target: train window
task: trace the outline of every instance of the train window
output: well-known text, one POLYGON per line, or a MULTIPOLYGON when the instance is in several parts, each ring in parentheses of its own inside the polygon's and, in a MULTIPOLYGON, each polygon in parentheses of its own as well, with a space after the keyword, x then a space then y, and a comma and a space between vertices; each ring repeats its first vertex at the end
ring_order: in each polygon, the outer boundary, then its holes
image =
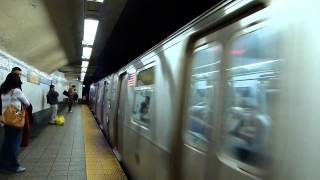
POLYGON ((270 155, 268 150, 271 132, 271 127, 276 109, 276 100, 279 90, 278 84, 279 78, 279 71, 280 63, 278 49, 279 51, 279 37, 277 33, 267 28, 261 28, 234 38, 228 51, 229 56, 229 60, 226 71, 228 82, 226 93, 226 103, 224 117, 224 131, 223 140, 224 144, 223 148, 226 153, 239 162, 247 164, 256 167, 261 167, 267 164, 270 160, 270 155))
POLYGON ((154 83, 154 70, 153 68, 149 68, 147 69, 142 71, 138 73, 137 79, 137 83, 136 86, 142 86, 153 85, 154 83))
POLYGON ((190 87, 189 102, 188 100, 187 130, 185 134, 185 139, 187 143, 193 147, 203 151, 207 151, 207 146, 210 136, 210 132, 212 128, 212 123, 213 123, 211 119, 213 110, 213 103, 214 93, 218 79, 219 69, 222 49, 220 44, 216 43, 210 43, 195 49, 193 56, 191 76, 190 87))
POLYGON ((137 78, 137 83, 135 89, 135 100, 132 118, 133 118, 133 120, 141 125, 148 127, 150 125, 152 117, 152 105, 154 86, 153 88, 154 82, 154 68, 152 67, 145 70, 139 72, 137 78))

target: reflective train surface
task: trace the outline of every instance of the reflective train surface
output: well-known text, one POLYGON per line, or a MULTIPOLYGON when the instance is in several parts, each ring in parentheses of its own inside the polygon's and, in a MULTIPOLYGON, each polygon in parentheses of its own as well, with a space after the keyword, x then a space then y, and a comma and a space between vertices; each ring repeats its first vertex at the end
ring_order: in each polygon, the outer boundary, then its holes
POLYGON ((233 180, 273 179, 280 180, 320 180, 320 135, 319 131, 320 123, 320 64, 319 55, 320 43, 319 28, 319 2, 310 0, 304 1, 275 0, 271 1, 245 0, 237 1, 224 1, 188 24, 171 36, 118 71, 100 80, 90 87, 90 106, 102 130, 107 136, 116 155, 127 171, 130 179, 147 180, 181 179, 194 180, 202 179, 233 180))

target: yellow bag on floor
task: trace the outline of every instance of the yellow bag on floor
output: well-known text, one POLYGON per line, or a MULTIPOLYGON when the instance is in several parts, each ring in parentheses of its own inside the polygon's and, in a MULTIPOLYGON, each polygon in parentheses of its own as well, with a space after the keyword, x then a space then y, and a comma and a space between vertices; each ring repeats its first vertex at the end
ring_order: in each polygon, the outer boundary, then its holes
POLYGON ((64 116, 60 115, 61 116, 57 116, 55 120, 55 124, 61 126, 63 126, 65 121, 65 120, 64 116))

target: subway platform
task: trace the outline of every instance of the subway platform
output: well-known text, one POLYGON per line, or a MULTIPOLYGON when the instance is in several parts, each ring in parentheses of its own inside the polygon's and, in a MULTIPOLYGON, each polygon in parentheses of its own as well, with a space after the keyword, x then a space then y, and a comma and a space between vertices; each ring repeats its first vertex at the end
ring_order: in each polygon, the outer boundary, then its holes
POLYGON ((19 161, 22 166, 26 168, 26 171, 22 173, 11 173, 4 171, 0 171, 0 180, 71 180, 126 180, 127 178, 100 130, 97 125, 95 120, 89 109, 86 105, 75 106, 72 113, 67 113, 66 108, 62 113, 65 117, 65 122, 64 126, 49 125, 43 129, 39 136, 32 141, 27 147, 22 149, 19 157, 19 161))

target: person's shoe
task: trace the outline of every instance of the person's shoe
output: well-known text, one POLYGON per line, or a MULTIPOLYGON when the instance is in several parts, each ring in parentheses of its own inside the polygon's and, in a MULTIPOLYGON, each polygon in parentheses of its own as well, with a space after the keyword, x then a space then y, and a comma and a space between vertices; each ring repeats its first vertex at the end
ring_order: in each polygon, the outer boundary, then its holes
POLYGON ((72 113, 72 109, 71 111, 68 112, 72 113))
POLYGON ((20 166, 14 171, 18 173, 26 171, 26 168, 20 166))
POLYGON ((48 124, 53 125, 57 124, 54 122, 48 122, 48 124))

